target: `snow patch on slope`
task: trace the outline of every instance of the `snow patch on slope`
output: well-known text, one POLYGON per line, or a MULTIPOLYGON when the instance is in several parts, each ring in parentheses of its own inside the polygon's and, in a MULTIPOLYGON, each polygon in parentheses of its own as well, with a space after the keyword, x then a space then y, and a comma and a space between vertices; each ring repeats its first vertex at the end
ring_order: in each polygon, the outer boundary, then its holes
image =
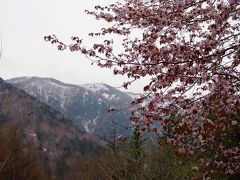
POLYGON ((105 84, 98 83, 94 84, 87 84, 81 85, 88 90, 93 91, 91 92, 105 91, 109 91, 109 89, 105 84))
POLYGON ((82 124, 86 131, 89 133, 93 134, 96 127, 97 121, 99 117, 100 111, 99 113, 99 109, 98 108, 97 116, 91 120, 89 120, 82 123, 84 124, 82 124))

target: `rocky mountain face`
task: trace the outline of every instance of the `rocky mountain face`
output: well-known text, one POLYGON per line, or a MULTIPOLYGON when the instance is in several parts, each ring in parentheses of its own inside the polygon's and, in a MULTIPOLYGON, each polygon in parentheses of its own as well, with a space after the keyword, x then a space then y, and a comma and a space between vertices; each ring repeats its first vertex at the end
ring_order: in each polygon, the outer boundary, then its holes
MULTIPOLYGON (((7 83, 0 79, 0 125, 8 123, 16 123, 23 131, 26 136, 26 138, 31 139, 35 142, 37 149, 41 152, 44 159, 51 167, 56 167, 53 169, 57 169, 58 164, 59 160, 64 159, 76 155, 85 155, 85 154, 98 152, 104 147, 100 144, 98 139, 84 130, 85 127, 77 126, 70 120, 65 118, 62 114, 57 111, 52 109, 35 98, 29 95, 25 92, 7 83)), ((55 89, 55 95, 59 95, 61 93, 55 89)), ((64 104, 59 104, 60 108, 65 108, 64 104)), ((54 101, 54 98, 49 98, 50 102, 54 101)), ((42 98, 48 98, 47 96, 42 98)))
POLYGON ((56 80, 51 78, 27 77, 20 77, 12 79, 6 81, 23 90, 32 96, 38 99, 42 102, 50 106, 56 110, 64 114, 68 118, 72 120, 77 124, 84 127, 87 132, 103 136, 110 133, 114 130, 119 134, 128 134, 129 130, 126 129, 131 125, 129 121, 130 114, 128 108, 133 97, 127 93, 122 92, 112 87, 105 84, 93 84, 77 85, 67 84, 56 80), (115 107, 120 110, 109 113, 108 108, 115 107))

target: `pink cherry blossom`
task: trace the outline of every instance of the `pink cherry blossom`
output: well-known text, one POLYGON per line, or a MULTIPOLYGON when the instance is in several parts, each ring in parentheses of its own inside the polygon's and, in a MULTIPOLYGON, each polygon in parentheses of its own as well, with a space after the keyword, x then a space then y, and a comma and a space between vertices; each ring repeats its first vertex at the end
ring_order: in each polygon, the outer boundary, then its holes
MULTIPOLYGON (((46 36, 45 40, 58 45, 59 51, 68 48, 72 51, 80 51, 100 67, 113 68, 114 74, 127 75, 129 81, 124 83, 125 88, 145 76, 150 76, 151 80, 143 88, 147 95, 134 100, 132 103, 136 109, 132 110, 132 120, 146 126, 142 129, 157 132, 154 122, 160 122, 161 127, 168 135, 171 143, 176 146, 178 154, 186 154, 190 152, 202 152, 202 168, 205 172, 204 178, 208 179, 212 172, 218 171, 230 176, 239 173, 240 169, 240 64, 240 0, 234 0, 153 0, 149 1, 125 0, 125 2, 113 4, 106 7, 96 6, 94 11, 85 11, 89 14, 109 22, 109 26, 96 33, 90 33, 91 36, 104 36, 108 34, 114 34, 123 37, 122 45, 124 49, 123 53, 115 54, 113 41, 108 39, 101 44, 94 44, 91 49, 84 49, 80 38, 73 38, 73 44, 67 45, 61 42, 54 36, 46 36), (134 37, 134 30, 142 31, 142 37, 134 37)), ((198 166, 192 168, 198 171, 198 166)))

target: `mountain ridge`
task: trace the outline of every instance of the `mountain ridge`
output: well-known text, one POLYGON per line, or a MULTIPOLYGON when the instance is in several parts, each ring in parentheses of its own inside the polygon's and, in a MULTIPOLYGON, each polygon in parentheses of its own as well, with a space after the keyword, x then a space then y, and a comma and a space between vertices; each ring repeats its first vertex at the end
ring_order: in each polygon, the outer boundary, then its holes
POLYGON ((51 166, 54 174, 56 170, 59 165, 58 163, 59 159, 67 159, 73 156, 90 154, 100 152, 104 147, 104 143, 102 142, 95 136, 86 132, 83 127, 75 125, 73 121, 67 119, 59 112, 42 103, 36 98, 31 96, 24 91, 4 81, 0 77, 0 125, 9 124, 17 124, 23 131, 27 139, 33 139, 35 143, 36 147, 41 154, 45 162, 51 166))
POLYGON ((23 90, 32 96, 38 99, 42 102, 48 105, 58 111, 62 113, 68 118, 72 120, 78 124, 83 126, 87 132, 99 135, 104 135, 111 132, 108 131, 115 129, 117 132, 117 134, 127 134, 128 132, 127 127, 132 125, 129 120, 130 114, 131 113, 126 110, 129 106, 132 100, 132 96, 113 87, 103 83, 77 85, 65 83, 52 78, 42 78, 34 76, 35 77, 19 77, 7 80, 7 82, 23 90), (111 113, 108 113, 108 109, 113 107, 117 107, 119 109, 126 109, 111 113))

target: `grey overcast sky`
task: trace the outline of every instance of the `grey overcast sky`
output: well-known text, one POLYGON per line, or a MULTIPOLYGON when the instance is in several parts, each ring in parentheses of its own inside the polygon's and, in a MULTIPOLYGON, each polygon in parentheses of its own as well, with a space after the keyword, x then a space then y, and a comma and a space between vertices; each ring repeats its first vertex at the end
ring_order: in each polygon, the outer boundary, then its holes
MULTIPOLYGON (((71 36, 77 35, 81 37, 86 37, 89 32, 95 32, 106 25, 103 21, 98 21, 92 16, 88 15, 83 11, 86 9, 93 9, 94 6, 99 4, 102 5, 115 2, 117 0, 0 0, 0 30, 2 33, 3 53, 2 58, 0 61, 0 77, 5 79, 22 76, 30 76, 51 77, 67 83, 79 84, 100 82, 101 83, 106 83, 115 87, 120 86, 126 78, 119 76, 114 76, 111 69, 102 69, 96 66, 92 66, 88 60, 85 57, 78 53, 73 53, 66 51, 62 52, 58 51, 55 47, 43 40, 44 35, 56 34, 62 41, 68 41, 71 36)), ((142 81, 131 86, 128 91, 137 92, 142 92, 142 81)))

